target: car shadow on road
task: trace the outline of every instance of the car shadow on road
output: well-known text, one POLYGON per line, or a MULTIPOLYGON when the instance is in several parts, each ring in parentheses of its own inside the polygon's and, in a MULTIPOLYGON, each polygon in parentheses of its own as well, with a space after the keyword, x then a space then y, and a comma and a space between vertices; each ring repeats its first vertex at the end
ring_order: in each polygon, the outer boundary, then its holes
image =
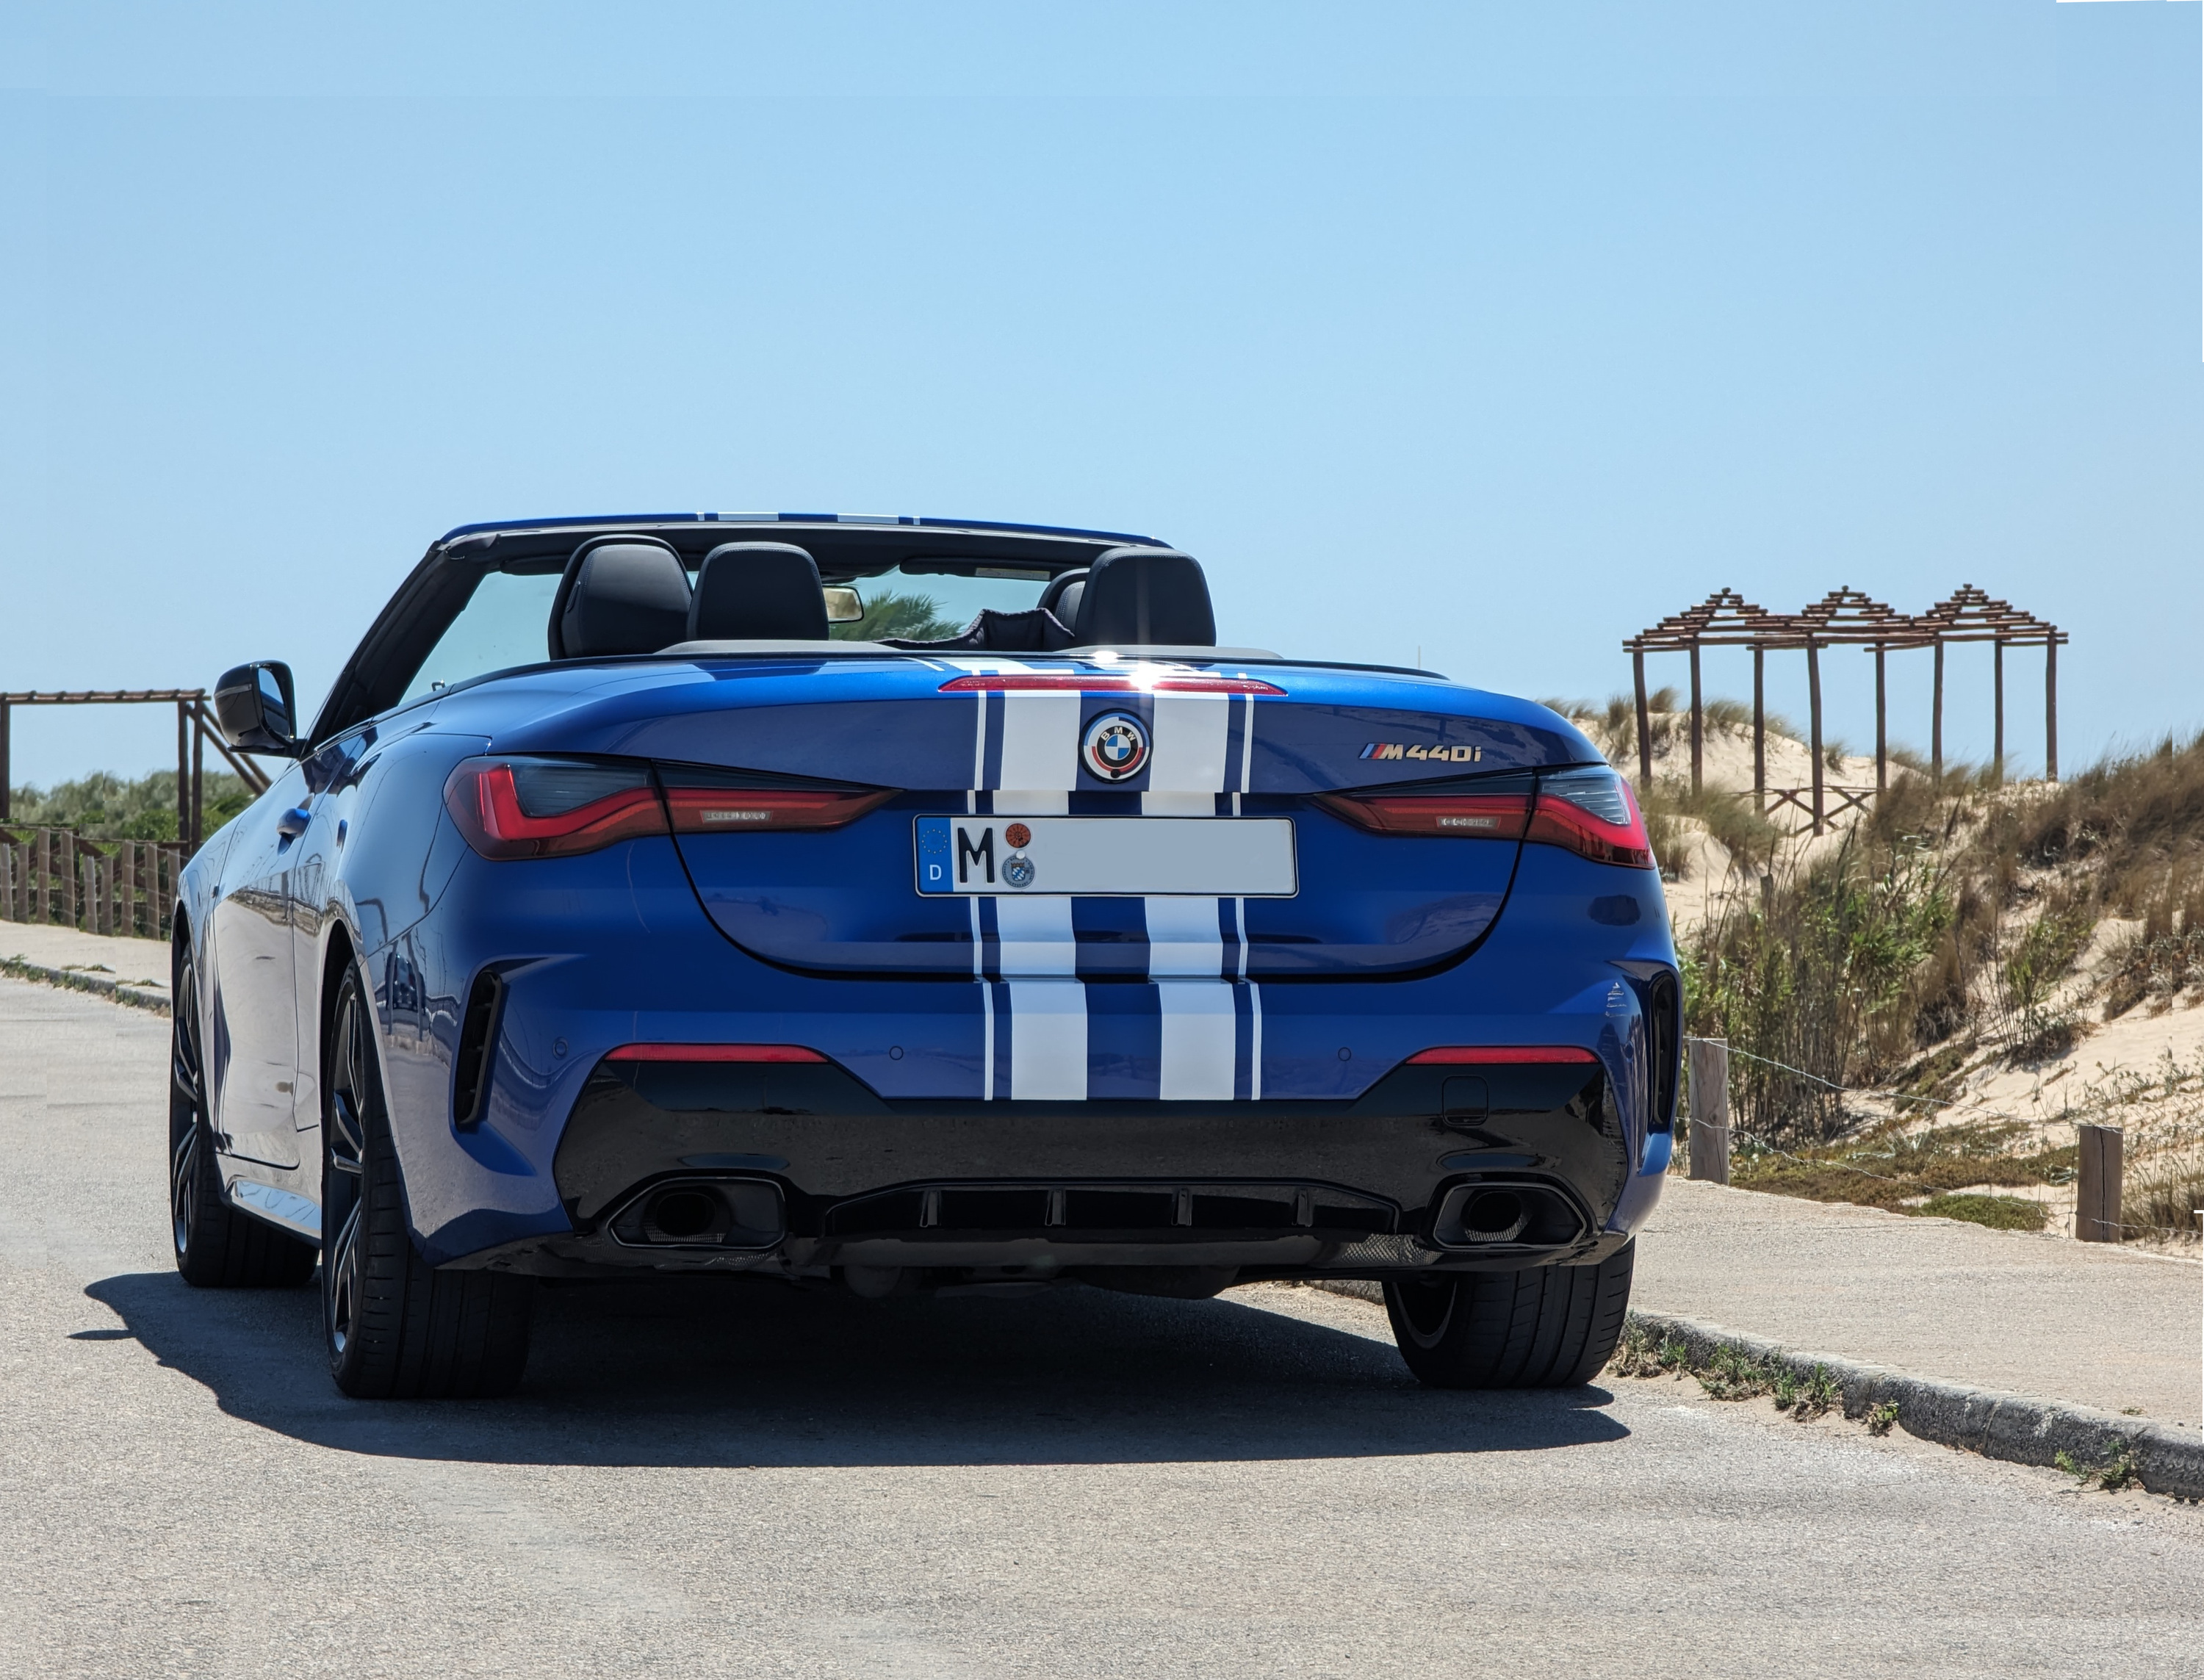
POLYGON ((817 1466, 1273 1460, 1539 1450, 1622 1440, 1602 1388, 1461 1394, 1421 1388, 1386 1342, 1223 1298, 1199 1303, 1148 1298, 1069 1286, 1018 1298, 950 1294, 865 1303, 836 1290, 731 1278, 560 1287, 542 1292, 527 1380, 505 1400, 408 1404, 352 1401, 335 1391, 323 1364, 317 1291, 196 1291, 168 1272, 118 1275, 87 1287, 161 1363, 207 1386, 225 1412, 280 1434, 339 1450, 417 1458, 553 1464, 817 1466))

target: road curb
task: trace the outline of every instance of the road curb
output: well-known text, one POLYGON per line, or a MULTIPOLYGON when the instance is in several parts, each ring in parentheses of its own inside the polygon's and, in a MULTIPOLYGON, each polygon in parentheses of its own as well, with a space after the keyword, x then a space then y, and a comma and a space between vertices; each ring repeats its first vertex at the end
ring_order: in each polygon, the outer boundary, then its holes
POLYGON ((103 996, 118 1003, 165 1015, 170 1013, 169 1001, 166 994, 82 971, 33 963, 17 956, 0 957, 0 974, 103 996))
MULTIPOLYGON (((1920 1376, 1831 1354, 1794 1349, 1771 1340, 1680 1316, 1632 1310, 1629 1324, 1659 1342, 1681 1342, 1690 1368, 1705 1368, 1718 1348, 1730 1348, 1766 1366, 1784 1368, 1803 1379, 1818 1369, 1841 1390, 1846 1417, 1862 1420, 1880 1406, 1895 1405, 1897 1425, 1917 1438, 2009 1462, 2052 1467, 2062 1452, 2083 1466, 2103 1466, 2126 1450, 2133 1454, 2136 1482, 2148 1491, 2187 1500, 2204 1500, 2204 1442, 2147 1421, 2075 1404, 1920 1376)), ((1383 1302, 1380 1286, 1359 1281, 1324 1281, 1314 1287, 1366 1300, 1383 1302)))
POLYGON ((1920 1376, 1828 1353, 1794 1349, 1765 1338, 1680 1316, 1632 1310, 1631 1324, 1661 1341, 1680 1341, 1694 1367, 1709 1364, 1716 1348, 1727 1347, 1804 1378, 1818 1368, 1842 1390, 1845 1416, 1860 1419, 1879 1406, 1896 1405, 1896 1423, 1912 1436, 2010 1462, 2052 1467, 2062 1452, 2083 1466, 2102 1465, 2126 1449, 2133 1453, 2138 1483, 2151 1492, 2190 1500, 2204 1500, 2204 1443, 2142 1419, 2075 1404, 1920 1376))

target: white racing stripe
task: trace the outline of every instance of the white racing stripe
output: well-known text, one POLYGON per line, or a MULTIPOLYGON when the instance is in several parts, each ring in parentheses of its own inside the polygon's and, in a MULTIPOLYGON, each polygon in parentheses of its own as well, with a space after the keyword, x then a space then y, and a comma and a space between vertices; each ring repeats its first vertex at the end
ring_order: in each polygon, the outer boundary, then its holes
MULTIPOLYGON (((1232 699, 1230 695, 1158 693, 1152 696, 1153 726, 1148 786, 1153 794, 1213 794, 1228 790, 1226 760, 1232 699)), ((1213 803, 1190 814, 1211 814, 1213 803)))
POLYGON ((992 813, 1000 816, 1060 816, 1069 813, 1069 790, 1013 789, 994 792, 992 800, 992 813))
POLYGON ((1001 897, 995 900, 1000 947, 998 972, 1006 978, 1019 976, 1075 976, 1077 970, 1071 899, 1068 896, 1001 897))
POLYGON ((1010 1001, 1010 1097, 1022 1100, 1086 1100, 1087 1094, 1087 1022, 1085 985, 1075 980, 1011 980, 1007 987, 1010 1001))
POLYGON ((1141 813, 1146 816, 1212 817, 1216 814, 1216 797, 1213 793, 1165 792, 1149 791, 1141 795, 1141 813))
POLYGON ((1223 943, 1219 921, 1219 901, 1213 897, 1157 896, 1143 900, 1149 950, 1148 972, 1152 978, 1182 977, 1216 979, 1222 979, 1223 943))
POLYGON ((1157 983, 1162 1009, 1158 1096, 1160 1099, 1229 1101, 1234 1097, 1235 1066, 1235 1022, 1234 987, 1216 979, 1166 979, 1157 983))
POLYGON ((1066 793, 1077 785, 1079 738, 1082 698, 1077 692, 1012 691, 1004 695, 1003 737, 998 786, 1005 789, 1062 790, 1066 793))

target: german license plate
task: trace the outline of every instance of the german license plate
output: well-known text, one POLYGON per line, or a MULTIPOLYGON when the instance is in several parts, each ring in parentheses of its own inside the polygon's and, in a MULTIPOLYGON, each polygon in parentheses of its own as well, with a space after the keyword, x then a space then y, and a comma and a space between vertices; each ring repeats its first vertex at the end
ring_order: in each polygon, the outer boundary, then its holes
POLYGON ((915 819, 916 882, 921 895, 998 895, 1292 896, 1298 888, 1294 823, 1288 818, 1070 817, 921 816, 915 819))

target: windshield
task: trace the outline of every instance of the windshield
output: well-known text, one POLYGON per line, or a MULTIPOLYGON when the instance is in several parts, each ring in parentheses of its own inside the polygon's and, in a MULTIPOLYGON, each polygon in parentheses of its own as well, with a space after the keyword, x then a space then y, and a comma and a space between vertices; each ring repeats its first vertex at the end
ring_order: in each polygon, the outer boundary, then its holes
POLYGON ((561 579, 559 571, 525 574, 492 571, 482 576, 467 603, 446 630, 416 673, 400 703, 410 704, 440 689, 492 671, 544 661, 548 656, 548 635, 551 606, 561 579))
POLYGON ((1042 569, 986 568, 973 574, 908 573, 895 567, 880 574, 849 578, 846 584, 857 591, 864 610, 860 620, 830 626, 830 635, 839 640, 874 640, 892 637, 928 641, 956 636, 985 608, 1012 613, 1034 607, 1052 574, 1042 569))
MULTIPOLYGON (((418 668, 399 704, 410 704, 446 687, 493 671, 546 661, 549 616, 560 580, 560 569, 522 572, 488 571, 418 668)), ((833 586, 855 589, 863 608, 861 618, 829 626, 834 640, 938 639, 956 636, 984 608, 1016 613, 1035 606, 1051 574, 1041 569, 987 568, 974 573, 910 573, 896 567, 878 574, 832 580, 833 586)))

